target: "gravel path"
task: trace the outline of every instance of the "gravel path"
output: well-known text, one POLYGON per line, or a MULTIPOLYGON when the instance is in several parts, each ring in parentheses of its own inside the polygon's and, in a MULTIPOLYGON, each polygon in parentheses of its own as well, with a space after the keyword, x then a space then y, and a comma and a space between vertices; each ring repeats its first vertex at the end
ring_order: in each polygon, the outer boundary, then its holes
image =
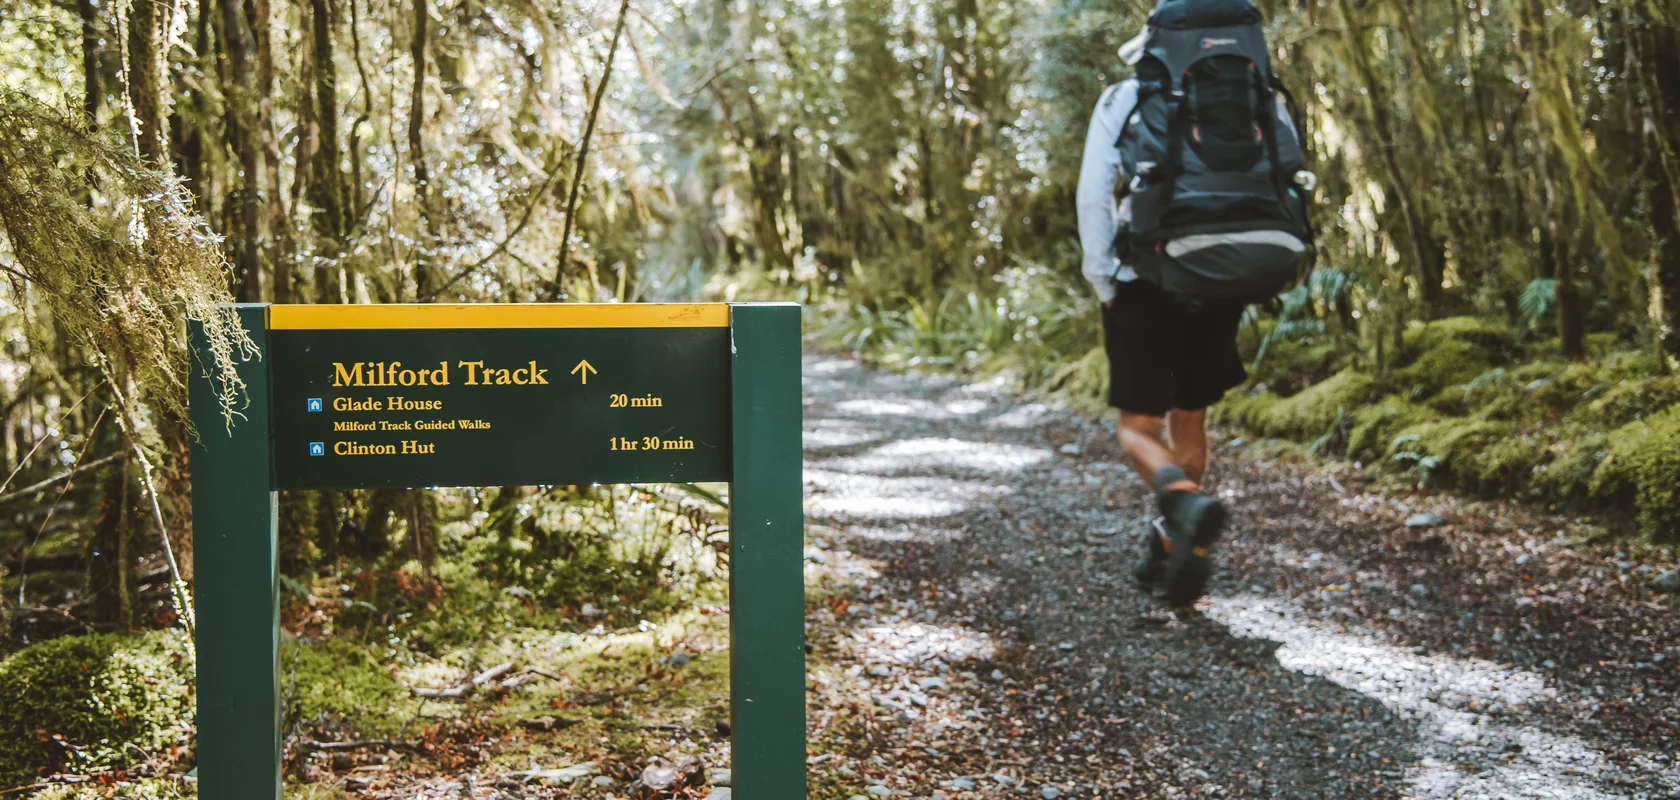
POLYGON ((931 376, 877 373, 845 360, 806 361, 806 479, 813 592, 813 797, 1082 797, 1517 798, 1680 797, 1677 761, 1680 629, 1672 598, 1647 593, 1636 565, 1590 548, 1564 547, 1569 524, 1436 497, 1403 499, 1362 488, 1355 474, 1235 455, 1242 442, 1225 442, 1216 457, 1215 484, 1236 515, 1210 595, 1192 615, 1173 615, 1135 588, 1127 566, 1151 508, 1113 440, 1112 422, 1034 404, 1002 390, 931 376), (1445 518, 1438 528, 1412 529, 1403 520, 1426 509, 1445 518))

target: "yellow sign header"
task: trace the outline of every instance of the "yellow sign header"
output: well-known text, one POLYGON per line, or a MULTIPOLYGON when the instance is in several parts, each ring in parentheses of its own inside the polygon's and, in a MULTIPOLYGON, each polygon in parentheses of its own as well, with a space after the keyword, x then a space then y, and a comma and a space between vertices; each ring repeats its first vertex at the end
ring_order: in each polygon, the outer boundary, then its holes
POLYGON ((416 329, 554 329, 577 328, 705 328, 728 327, 731 319, 727 303, 660 304, 652 303, 627 303, 619 304, 478 304, 464 305, 420 304, 276 305, 269 307, 269 328, 273 330, 416 329))

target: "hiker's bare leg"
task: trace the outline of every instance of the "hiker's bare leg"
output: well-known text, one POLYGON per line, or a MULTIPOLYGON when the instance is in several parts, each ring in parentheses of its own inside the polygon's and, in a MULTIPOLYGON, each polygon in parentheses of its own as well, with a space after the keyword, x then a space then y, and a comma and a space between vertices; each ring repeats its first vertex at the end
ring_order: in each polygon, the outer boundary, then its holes
MULTIPOLYGON (((1173 452, 1163 440, 1163 417, 1121 411, 1119 417, 1119 438, 1123 449, 1143 479, 1153 486, 1158 473, 1165 468, 1176 466, 1173 452)), ((1175 485, 1166 488, 1181 489, 1195 489, 1193 482, 1181 481, 1184 485, 1175 485)))
POLYGON ((1184 472, 1188 480, 1199 485, 1203 482, 1209 461, 1205 410, 1192 411, 1173 409, 1167 414, 1166 421, 1170 439, 1172 461, 1184 472))

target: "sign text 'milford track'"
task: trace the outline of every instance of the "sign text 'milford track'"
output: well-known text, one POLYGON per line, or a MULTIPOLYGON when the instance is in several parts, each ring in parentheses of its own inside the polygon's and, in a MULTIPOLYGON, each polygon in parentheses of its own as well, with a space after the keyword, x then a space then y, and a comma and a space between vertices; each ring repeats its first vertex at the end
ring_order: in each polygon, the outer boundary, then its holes
MULTIPOLYGON (((333 387, 451 386, 450 368, 447 361, 440 361, 438 368, 404 368, 401 361, 383 362, 352 362, 348 367, 342 362, 333 362, 334 372, 333 387)), ((456 361, 456 367, 465 372, 463 385, 471 386, 494 385, 548 385, 547 368, 539 368, 533 359, 524 366, 511 369, 486 366, 484 361, 463 361, 456 361)))

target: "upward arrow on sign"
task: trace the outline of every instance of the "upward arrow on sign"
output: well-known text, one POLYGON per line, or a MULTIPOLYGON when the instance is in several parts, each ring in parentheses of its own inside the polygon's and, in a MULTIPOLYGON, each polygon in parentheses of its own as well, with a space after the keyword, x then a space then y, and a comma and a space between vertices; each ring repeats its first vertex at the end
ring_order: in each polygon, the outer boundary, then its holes
POLYGON ((592 373, 599 372, 586 360, 581 360, 577 366, 572 370, 570 374, 579 375, 583 384, 587 385, 588 376, 592 373))

